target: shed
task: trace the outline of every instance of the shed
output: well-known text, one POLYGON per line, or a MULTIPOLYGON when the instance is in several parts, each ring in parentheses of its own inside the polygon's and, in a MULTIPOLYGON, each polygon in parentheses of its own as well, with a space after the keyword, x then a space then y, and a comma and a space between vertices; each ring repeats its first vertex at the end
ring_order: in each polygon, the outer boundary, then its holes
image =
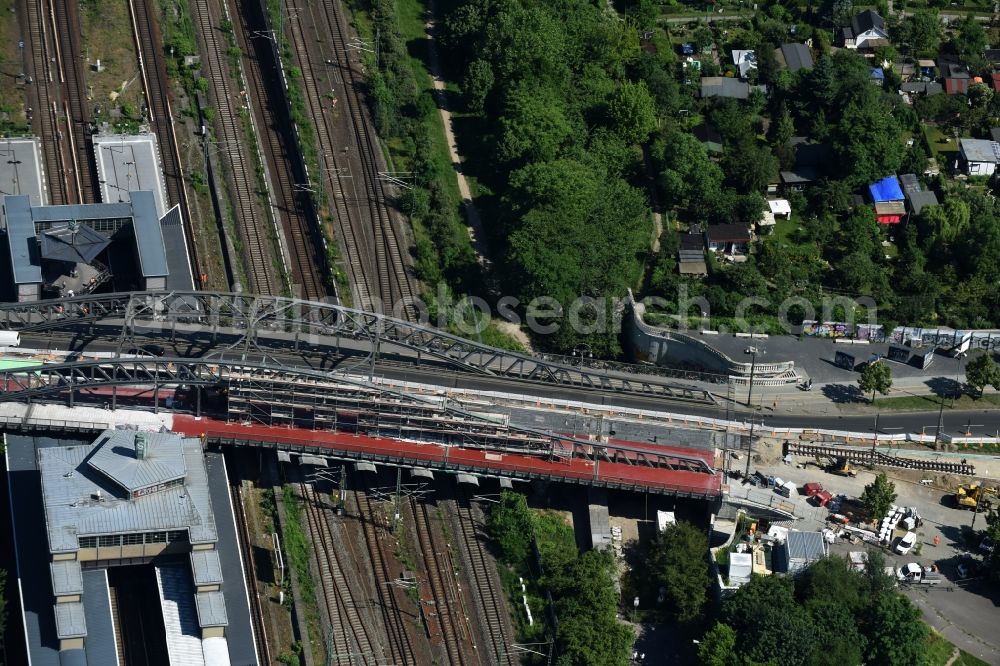
POLYGON ((797 573, 827 555, 827 545, 821 532, 812 532, 790 531, 784 545, 788 573, 797 573))
POLYGON ((787 67, 790 72, 795 72, 804 69, 811 69, 813 66, 813 60, 809 49, 805 44, 799 43, 788 43, 775 50, 775 55, 777 59, 787 67))
POLYGON ((913 213, 918 214, 926 207, 932 205, 938 205, 939 201, 933 191, 920 191, 910 194, 906 194, 910 209, 913 213))
POLYGON ((905 206, 903 201, 890 201, 886 202, 879 202, 875 203, 874 208, 877 222, 881 224, 897 224, 902 221, 902 217, 905 213, 905 206))
POLYGON ((750 71, 757 69, 757 59, 754 50, 733 50, 732 55, 733 63, 737 68, 740 78, 745 79, 750 71))
POLYGON ((1000 159, 1000 144, 992 140, 965 138, 959 140, 959 150, 967 175, 991 175, 996 171, 996 167, 1000 159))
POLYGON ((770 211, 775 217, 782 216, 787 219, 790 218, 791 212, 790 202, 786 199, 772 199, 768 201, 768 206, 770 211))

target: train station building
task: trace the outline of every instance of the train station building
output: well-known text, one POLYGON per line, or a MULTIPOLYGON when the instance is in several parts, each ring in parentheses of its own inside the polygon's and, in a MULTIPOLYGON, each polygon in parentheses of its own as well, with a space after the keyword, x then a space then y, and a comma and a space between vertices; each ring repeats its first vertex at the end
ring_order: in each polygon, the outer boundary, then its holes
POLYGON ((194 286, 186 236, 179 205, 169 209, 154 135, 122 137, 95 137, 94 145, 102 203, 69 205, 49 205, 38 157, 37 141, 22 140, 23 145, 0 145, 12 155, 14 164, 0 168, 0 246, 0 271, 10 277, 8 293, 0 294, 0 300, 26 302, 51 297, 70 297, 108 288, 117 291, 140 290, 191 290, 194 286), (3 187, 6 177, 12 178, 10 187, 3 187))
POLYGON ((168 656, 170 664, 256 663, 245 655, 231 660, 231 640, 237 652, 254 649, 247 600, 224 471, 210 476, 201 440, 172 433, 113 429, 104 431, 90 441, 63 441, 7 435, 8 475, 27 650, 32 664, 86 665, 129 663, 128 651, 153 650, 168 656), (216 513, 219 480, 224 501, 219 516, 224 529, 220 531, 216 513))

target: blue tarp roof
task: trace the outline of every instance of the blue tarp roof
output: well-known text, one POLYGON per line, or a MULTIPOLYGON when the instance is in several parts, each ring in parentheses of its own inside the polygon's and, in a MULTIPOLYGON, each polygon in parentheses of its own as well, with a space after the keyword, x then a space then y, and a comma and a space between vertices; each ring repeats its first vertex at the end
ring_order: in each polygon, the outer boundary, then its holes
POLYGON ((885 79, 885 74, 883 69, 879 67, 880 68, 872 68, 870 76, 874 79, 881 80, 885 79))
POLYGON ((869 186, 870 193, 874 202, 878 203, 892 201, 900 201, 904 200, 904 195, 902 191, 897 176, 893 175, 882 179, 869 186))

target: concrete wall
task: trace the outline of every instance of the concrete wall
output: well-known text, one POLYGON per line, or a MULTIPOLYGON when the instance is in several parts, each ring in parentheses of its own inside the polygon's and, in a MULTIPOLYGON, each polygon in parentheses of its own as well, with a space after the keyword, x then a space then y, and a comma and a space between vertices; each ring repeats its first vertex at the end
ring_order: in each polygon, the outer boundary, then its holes
POLYGON ((682 333, 648 325, 643 320, 644 304, 635 302, 630 291, 628 299, 624 323, 624 345, 633 359, 638 362, 647 362, 657 365, 697 367, 706 371, 722 374, 731 374, 736 371, 734 362, 725 355, 702 341, 682 333))

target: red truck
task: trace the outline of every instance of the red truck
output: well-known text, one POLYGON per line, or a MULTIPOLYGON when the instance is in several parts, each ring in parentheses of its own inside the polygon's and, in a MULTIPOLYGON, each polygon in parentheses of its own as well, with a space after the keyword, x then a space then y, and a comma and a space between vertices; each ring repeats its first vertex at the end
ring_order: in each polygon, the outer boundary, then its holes
POLYGON ((803 487, 804 493, 807 497, 811 497, 818 494, 818 493, 823 492, 823 488, 821 484, 817 482, 810 483, 806 483, 803 487))

